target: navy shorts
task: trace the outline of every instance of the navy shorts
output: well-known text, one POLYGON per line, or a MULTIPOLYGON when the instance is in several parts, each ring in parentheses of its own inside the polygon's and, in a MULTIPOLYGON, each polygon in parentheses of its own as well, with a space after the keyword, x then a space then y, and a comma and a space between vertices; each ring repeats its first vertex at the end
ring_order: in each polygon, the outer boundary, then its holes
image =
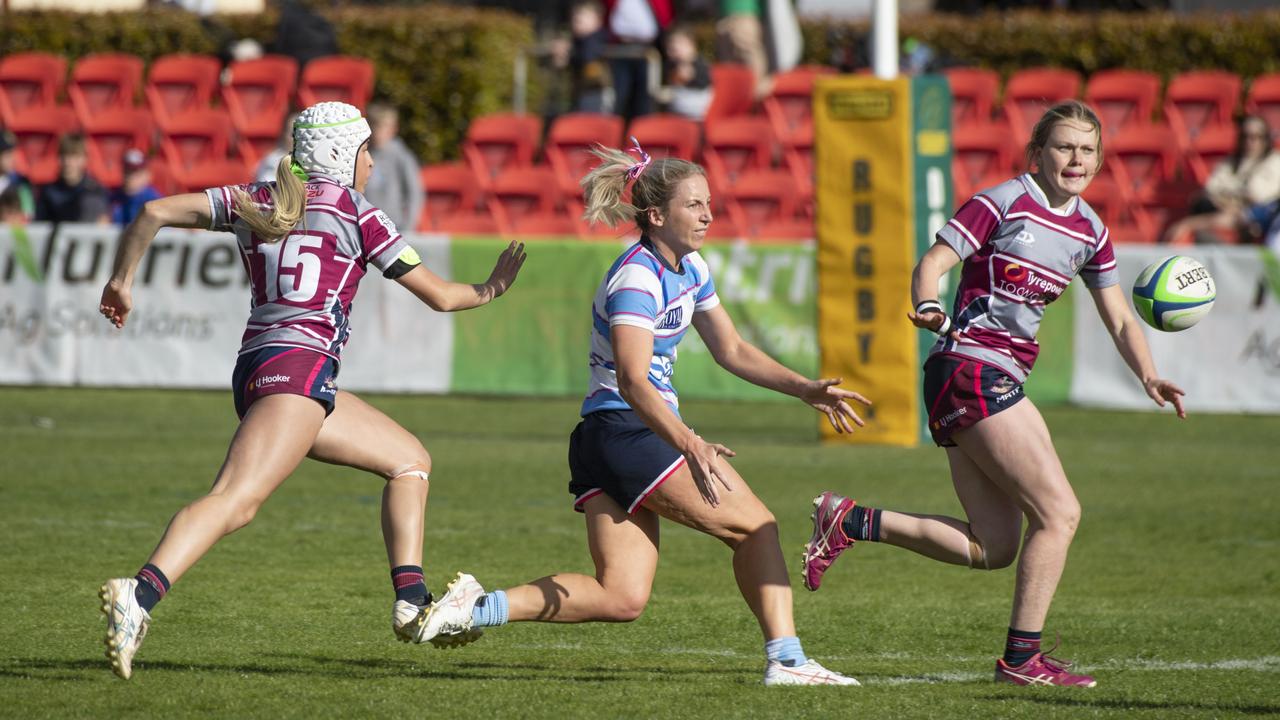
POLYGON ((313 398, 323 405, 327 416, 333 411, 337 391, 336 382, 338 364, 332 357, 316 351, 295 347, 268 346, 241 354, 234 369, 232 382, 235 407, 238 416, 243 419, 252 404, 261 397, 274 394, 295 394, 313 398))
POLYGON ((955 447, 951 437, 958 430, 966 428, 1015 404, 1024 397, 1022 385, 996 366, 969 358, 939 352, 928 359, 924 367, 924 397, 929 413, 929 428, 936 445, 943 447, 955 447))
POLYGON ((686 463, 685 456, 654 433, 632 410, 602 410, 586 415, 571 434, 568 455, 571 477, 568 490, 574 497, 574 509, 583 513, 583 504, 592 497, 604 492, 629 513, 635 513, 648 496, 686 463))

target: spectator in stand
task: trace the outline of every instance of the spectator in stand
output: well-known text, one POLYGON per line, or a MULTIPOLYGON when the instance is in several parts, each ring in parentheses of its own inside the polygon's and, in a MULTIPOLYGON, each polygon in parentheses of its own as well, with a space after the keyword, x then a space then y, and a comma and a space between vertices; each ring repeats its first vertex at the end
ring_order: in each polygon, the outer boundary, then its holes
POLYGON ((610 36, 610 68, 615 96, 615 112, 629 122, 632 118, 653 113, 653 99, 649 91, 650 79, 647 52, 655 48, 659 35, 669 27, 673 18, 672 0, 605 0, 607 25, 610 36))
POLYGON ((34 196, 30 181, 17 170, 17 141, 11 132, 0 130, 0 193, 11 193, 14 200, 25 219, 29 220, 34 216, 35 210, 34 196))
POLYGON ((664 85, 669 95, 665 100, 668 111, 699 121, 703 119, 712 96, 710 71, 706 62, 699 54, 695 39, 685 28, 677 27, 666 35, 664 42, 664 85))
POLYGON ((56 222, 105 223, 110 220, 107 192, 100 183, 86 172, 88 161, 84 136, 77 134, 62 136, 59 142, 59 176, 55 181, 38 187, 35 219, 39 221, 56 222))
POLYGON ((276 167, 283 156, 292 152, 293 148, 293 124, 299 113, 291 112, 286 117, 277 146, 263 157, 255 170, 255 182, 270 182, 276 178, 276 167))
POLYGON ((318 57, 339 54, 336 31, 332 23, 307 4, 298 0, 280 0, 279 4, 280 12, 275 41, 270 45, 271 52, 292 57, 297 60, 300 71, 311 60, 318 57))
POLYGON ((372 133, 369 145, 376 169, 366 185, 365 196, 386 214, 398 228, 416 228, 424 197, 420 176, 420 165, 412 152, 398 136, 398 110, 385 102, 375 102, 370 104, 366 114, 372 133))
POLYGON ((122 163, 123 173, 122 185, 111 193, 110 200, 112 211, 112 223, 119 225, 128 225, 140 214, 145 203, 163 196, 151 183, 151 175, 145 154, 137 148, 130 148, 124 152, 122 163))
POLYGON ((11 185, 0 192, 0 226, 11 226, 24 225, 30 218, 23 212, 22 201, 19 192, 19 186, 11 185))
POLYGON ((756 79, 756 98, 761 98, 768 94, 771 83, 768 67, 769 63, 763 37, 762 8, 761 0, 719 0, 720 18, 716 24, 716 59, 720 62, 731 62, 743 64, 752 70, 756 79))
POLYGON ((570 37, 565 61, 571 73, 572 109, 578 112, 612 112, 613 100, 608 62, 604 58, 605 49, 609 41, 609 36, 603 25, 604 18, 601 6, 596 0, 587 0, 573 4, 570 17, 570 37))
POLYGON ((1234 153, 1217 164, 1212 171, 1200 196, 1193 203, 1190 215, 1170 225, 1161 240, 1166 243, 1172 242, 1190 232, 1197 243, 1215 244, 1220 241, 1216 230, 1238 230, 1241 241, 1258 242, 1280 207, 1280 153, 1275 152, 1271 130, 1263 117, 1247 114, 1237 121, 1237 143, 1234 153))

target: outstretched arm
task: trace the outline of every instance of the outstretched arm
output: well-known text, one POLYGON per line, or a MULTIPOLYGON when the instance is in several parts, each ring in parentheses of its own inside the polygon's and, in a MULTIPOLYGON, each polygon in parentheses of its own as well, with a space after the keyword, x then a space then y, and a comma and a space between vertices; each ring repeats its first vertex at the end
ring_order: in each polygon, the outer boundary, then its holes
POLYGON ((1158 377, 1144 334, 1129 306, 1124 294, 1117 284, 1104 288, 1090 288, 1095 305, 1122 358, 1142 383, 1147 393, 1161 408, 1171 401, 1179 418, 1187 417, 1182 402, 1184 391, 1172 382, 1158 377))
POLYGON ((434 310, 448 312, 470 309, 489 303, 507 291, 517 276, 526 258, 523 243, 512 242, 500 255, 488 280, 481 284, 469 284, 449 281, 440 277, 422 265, 418 265, 396 280, 434 310))
POLYGON ((842 380, 838 378, 811 380, 786 367, 741 337, 728 314, 722 306, 717 305, 709 310, 695 313, 692 323, 717 363, 733 374, 756 385, 799 398, 827 416, 833 428, 838 433, 853 432, 853 425, 864 426, 864 422, 846 401, 850 399, 869 406, 871 402, 858 393, 836 387, 842 380))
POLYGON ((100 313, 119 329, 123 327, 132 308, 131 287, 136 269, 157 232, 164 227, 208 228, 211 220, 209 200, 204 193, 189 193, 162 198, 146 203, 141 213, 124 231, 117 248, 111 277, 104 289, 100 302, 100 313))

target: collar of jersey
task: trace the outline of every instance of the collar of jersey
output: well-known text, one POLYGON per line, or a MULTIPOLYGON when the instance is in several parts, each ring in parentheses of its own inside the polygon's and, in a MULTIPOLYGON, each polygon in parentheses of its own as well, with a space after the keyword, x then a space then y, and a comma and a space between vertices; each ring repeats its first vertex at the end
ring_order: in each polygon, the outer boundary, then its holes
MULTIPOLYGON (((671 267, 662 255, 656 248, 650 238, 646 235, 642 235, 640 242, 641 246, 662 265, 664 269, 679 275, 684 275, 684 270, 671 267)), ((683 266, 683 261, 680 265, 683 266)))

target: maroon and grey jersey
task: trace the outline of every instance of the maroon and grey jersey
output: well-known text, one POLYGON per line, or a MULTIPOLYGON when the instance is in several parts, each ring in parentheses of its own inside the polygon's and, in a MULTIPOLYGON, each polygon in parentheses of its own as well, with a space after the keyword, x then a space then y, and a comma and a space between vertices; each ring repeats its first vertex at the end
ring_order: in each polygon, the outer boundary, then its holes
POLYGON ((974 195, 937 234, 938 239, 953 248, 963 261, 952 316, 959 334, 959 341, 941 337, 930 354, 946 351, 998 366, 1020 382, 1025 381, 1033 366, 1040 348, 1035 338, 1047 304, 1057 299, 1076 275, 1081 274, 1087 288, 1104 288, 1118 283, 1115 256, 1107 229, 1091 208, 1077 196, 1063 212, 1050 209, 1045 195, 1028 173, 974 195))
POLYGON ((287 236, 276 242, 265 242, 254 234, 235 211, 234 188, 244 189, 263 210, 270 210, 272 182, 214 188, 205 191, 211 206, 211 230, 233 232, 250 281, 252 296, 251 311, 242 340, 241 353, 267 346, 293 346, 311 349, 337 359, 348 337, 352 299, 369 263, 389 277, 398 277, 420 263, 415 252, 406 244, 391 221, 359 193, 322 176, 314 176, 306 184, 307 204, 303 219, 287 236))

